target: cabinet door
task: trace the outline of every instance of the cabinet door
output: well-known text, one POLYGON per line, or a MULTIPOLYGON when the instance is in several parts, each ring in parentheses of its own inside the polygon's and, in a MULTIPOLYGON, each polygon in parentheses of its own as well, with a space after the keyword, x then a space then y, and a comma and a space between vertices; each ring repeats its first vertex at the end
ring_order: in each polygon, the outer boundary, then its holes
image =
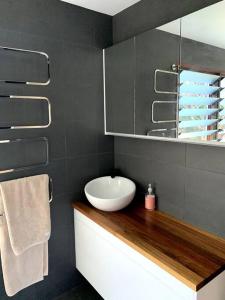
POLYGON ((135 54, 134 39, 131 39, 106 49, 105 52, 105 94, 106 96, 105 101, 105 105, 106 113, 105 111, 106 121, 106 132, 117 133, 134 134, 134 91, 135 69, 135 54))
POLYGON ((186 16, 182 20, 182 28, 181 33, 182 37, 181 50, 181 76, 180 96, 179 129, 179 138, 189 140, 193 139, 203 142, 217 142, 224 143, 225 141, 225 83, 225 33, 224 22, 225 2, 222 1, 217 4, 208 7, 186 16))
POLYGON ((167 122, 172 120, 176 120, 177 101, 177 97, 175 94, 165 93, 164 92, 169 92, 175 93, 177 90, 177 77, 175 74, 166 72, 172 72, 172 64, 179 64, 179 51, 180 39, 179 35, 156 29, 153 29, 136 37, 136 85, 135 108, 135 134, 140 135, 175 137, 176 135, 176 122, 167 122), (156 85, 157 89, 164 93, 155 93, 155 86, 156 85), (155 70, 161 70, 155 78, 155 70), (154 102, 154 111, 152 111, 153 107, 154 102))
POLYGON ((75 210, 74 216, 75 232, 76 267, 79 271, 99 293, 105 300, 168 300, 196 300, 196 293, 181 282, 152 262, 140 254, 100 226, 86 217, 81 213, 75 210))

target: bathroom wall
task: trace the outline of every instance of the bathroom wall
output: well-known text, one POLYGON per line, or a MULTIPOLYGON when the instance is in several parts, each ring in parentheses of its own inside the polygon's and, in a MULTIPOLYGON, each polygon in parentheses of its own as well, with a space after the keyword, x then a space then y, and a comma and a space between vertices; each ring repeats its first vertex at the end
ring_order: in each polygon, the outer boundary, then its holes
POLYGON ((161 1, 155 0, 143 0, 123 11, 119 13, 113 17, 113 38, 115 43, 122 41, 147 30, 152 29, 171 21, 200 9, 207 6, 221 1, 219 0, 181 0, 183 1, 175 0, 166 1, 160 0, 161 1))
MULTIPOLYGON (((73 211, 71 207, 71 202, 82 197, 84 184, 91 178, 103 175, 113 167, 113 138, 103 136, 103 98, 102 75, 102 48, 110 45, 112 41, 111 17, 93 12, 55 0, 22 0, 18 1, 10 0, 0 0, 0 45, 43 51, 49 53, 50 59, 51 84, 45 87, 25 86, 14 84, 0 84, 0 94, 29 95, 49 96, 52 106, 52 124, 48 129, 26 130, 1 130, 0 139, 27 138, 45 136, 49 139, 50 162, 47 167, 35 167, 28 170, 0 176, 0 181, 43 173, 48 173, 53 179, 53 189, 54 196, 51 205, 52 233, 49 245, 49 275, 45 280, 26 289, 11 299, 32 300, 49 300, 68 289, 79 284, 82 279, 75 269, 74 246, 73 211)), ((36 143, 27 145, 19 144, 12 146, 0 144, 0 169, 38 163, 44 149, 39 149, 36 143)), ((2 277, 0 274, 0 300, 9 299, 5 294, 2 277)), ((23 75, 25 67, 16 73, 23 75)), ((15 65, 9 66, 11 71, 16 70, 15 65)), ((16 110, 13 117, 17 116, 16 110)), ((6 109, 5 114, 9 113, 6 109)))
MULTIPOLYGON (((157 141, 123 138, 115 137, 115 166, 121 170, 123 174, 135 180, 138 184, 138 189, 141 194, 140 201, 144 199, 144 193, 149 182, 154 184, 158 198, 158 205, 159 209, 216 234, 225 237, 225 221, 224 217, 225 213, 225 164, 224 160, 225 148, 221 147, 204 146, 157 141)), ((178 17, 193 11, 197 8, 200 8, 200 4, 205 5, 206 1, 173 1, 174 5, 169 10, 167 5, 171 5, 171 1, 151 1, 151 9, 148 9, 148 2, 143 0, 140 4, 121 13, 114 18, 114 38, 116 43, 120 38, 124 39, 131 35, 135 35, 138 31, 150 27, 156 27, 171 20, 171 15, 178 17), (174 12, 179 8, 176 15, 172 15, 171 10, 174 12), (139 8, 142 12, 142 18, 136 17, 140 15, 139 8), (129 17, 133 14, 132 23, 129 17), (148 18, 149 22, 145 22, 148 18), (130 29, 126 29, 128 25, 130 29)))

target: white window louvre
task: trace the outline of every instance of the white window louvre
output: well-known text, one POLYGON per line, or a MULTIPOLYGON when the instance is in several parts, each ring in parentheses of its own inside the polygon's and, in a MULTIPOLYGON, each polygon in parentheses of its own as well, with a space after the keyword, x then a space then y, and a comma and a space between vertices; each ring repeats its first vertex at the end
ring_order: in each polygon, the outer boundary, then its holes
POLYGON ((179 125, 180 128, 196 127, 205 126, 203 127, 207 126, 210 126, 220 121, 217 119, 208 119, 206 120, 195 120, 185 121, 181 121, 179 125))
POLYGON ((180 93, 183 94, 187 93, 190 94, 196 95, 196 96, 200 94, 205 95, 203 94, 208 95, 213 94, 219 91, 221 88, 216 86, 204 84, 199 84, 192 82, 185 82, 180 85, 180 93))
POLYGON ((222 101, 225 99, 214 97, 200 96, 196 97, 192 96, 187 96, 189 95, 183 96, 181 94, 180 98, 180 102, 179 100, 180 106, 193 105, 199 105, 197 106, 204 105, 211 105, 217 102, 222 101))
POLYGON ((211 74, 204 73, 187 70, 183 70, 180 75, 180 82, 183 83, 189 81, 187 82, 192 82, 208 84, 214 84, 220 77, 219 75, 211 74))
POLYGON ((225 79, 219 74, 215 74, 192 71, 193 70, 181 70, 179 77, 180 84, 179 87, 179 114, 178 112, 179 120, 179 138, 189 138, 201 140, 216 140, 220 141, 225 133, 225 89, 225 79))
POLYGON ((180 118, 181 117, 185 117, 200 116, 206 116, 211 115, 219 111, 219 109, 212 109, 196 108, 188 108, 186 109, 181 109, 179 113, 180 118))
POLYGON ((192 132, 179 134, 181 135, 178 137, 183 138, 190 138, 203 137, 208 136, 214 134, 218 132, 218 130, 206 130, 208 131, 204 131, 192 132))

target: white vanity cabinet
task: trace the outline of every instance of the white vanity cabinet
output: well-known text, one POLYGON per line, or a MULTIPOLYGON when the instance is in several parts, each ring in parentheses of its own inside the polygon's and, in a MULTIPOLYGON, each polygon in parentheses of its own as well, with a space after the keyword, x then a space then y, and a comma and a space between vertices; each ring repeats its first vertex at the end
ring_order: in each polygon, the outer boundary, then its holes
MULTIPOLYGON (((127 229, 120 223, 113 225, 113 228, 105 228, 108 221, 112 223, 112 220, 103 219, 103 225, 100 224, 104 216, 96 210, 89 207, 89 212, 84 214, 81 209, 75 208, 74 212, 75 224, 75 238, 76 260, 76 267, 105 300, 225 300, 225 272, 222 272, 217 276, 197 290, 190 279, 193 274, 188 274, 186 279, 182 274, 179 279, 179 269, 176 270, 176 265, 173 271, 169 266, 171 262, 168 256, 168 264, 165 263, 165 255, 162 253, 162 263, 157 262, 160 258, 160 253, 153 253, 153 258, 152 260, 145 256, 146 250, 143 246, 143 251, 134 248, 135 239, 132 241, 127 240, 126 242, 121 238, 120 231, 120 225, 125 235, 127 229), (92 215, 92 209, 94 214, 90 218, 88 214, 92 215), (154 260, 154 255, 158 259, 154 260), (94 219, 98 218, 97 223, 94 219)), ((82 210, 84 206, 82 203, 82 210)))

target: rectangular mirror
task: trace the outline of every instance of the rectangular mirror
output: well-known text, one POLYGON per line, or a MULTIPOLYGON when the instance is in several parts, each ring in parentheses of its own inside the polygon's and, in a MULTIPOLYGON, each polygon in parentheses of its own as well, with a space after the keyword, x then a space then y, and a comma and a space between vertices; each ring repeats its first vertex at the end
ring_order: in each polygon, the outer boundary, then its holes
POLYGON ((225 20, 225 0, 152 30, 150 30, 131 39, 106 49, 104 54, 105 66, 105 134, 129 136, 144 138, 161 139, 182 142, 222 145, 225 140, 225 20))

